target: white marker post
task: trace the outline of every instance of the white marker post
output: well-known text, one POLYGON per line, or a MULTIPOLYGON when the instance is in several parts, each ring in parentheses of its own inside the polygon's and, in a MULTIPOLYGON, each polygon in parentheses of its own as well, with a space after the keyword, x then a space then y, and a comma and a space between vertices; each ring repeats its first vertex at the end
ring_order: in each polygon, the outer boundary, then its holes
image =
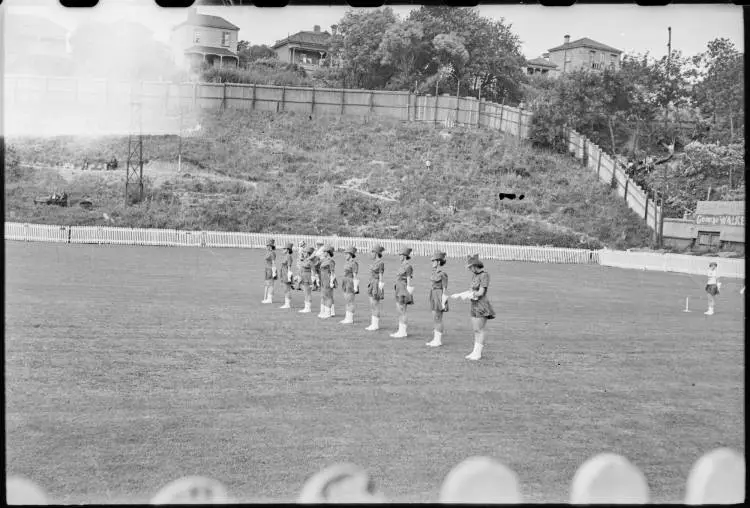
POLYGON ((692 312, 689 309, 689 297, 686 297, 686 303, 685 308, 683 312, 688 313, 692 312))

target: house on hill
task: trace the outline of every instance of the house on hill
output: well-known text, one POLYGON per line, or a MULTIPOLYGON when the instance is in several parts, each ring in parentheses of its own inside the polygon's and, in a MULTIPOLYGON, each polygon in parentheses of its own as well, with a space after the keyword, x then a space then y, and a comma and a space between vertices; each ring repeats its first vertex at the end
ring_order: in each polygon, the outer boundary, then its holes
POLYGON ((197 68, 204 65, 213 66, 226 66, 237 67, 239 63, 238 49, 237 48, 239 27, 220 17, 210 15, 198 14, 196 7, 190 7, 187 19, 172 29, 171 42, 176 61, 182 61, 192 68, 197 68))
POLYGON ((54 22, 43 17, 12 14, 8 13, 6 17, 5 29, 5 71, 8 73, 59 76, 70 75, 73 70, 73 62, 68 51, 68 30, 54 22))
POLYGON ((529 75, 534 75, 553 76, 557 73, 558 67, 556 64, 551 62, 549 57, 549 53, 545 53, 541 58, 532 59, 527 61, 524 70, 529 75))
POLYGON ((608 69, 615 71, 620 70, 620 57, 623 51, 601 43, 588 38, 582 38, 572 42, 569 35, 564 35, 564 44, 548 50, 550 62, 557 65, 557 72, 564 73, 584 69, 599 72, 608 69))
POLYGON ((328 56, 331 35, 328 31, 322 33, 319 25, 315 25, 312 31, 301 31, 296 33, 276 42, 272 47, 276 53, 280 61, 297 64, 308 70, 313 70, 321 65, 328 56))

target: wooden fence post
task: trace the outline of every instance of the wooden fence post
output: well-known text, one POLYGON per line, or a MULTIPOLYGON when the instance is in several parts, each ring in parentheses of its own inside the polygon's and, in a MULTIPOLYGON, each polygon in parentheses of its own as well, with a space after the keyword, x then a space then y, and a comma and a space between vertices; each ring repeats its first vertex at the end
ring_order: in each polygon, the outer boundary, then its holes
POLYGON ((346 89, 342 89, 341 104, 341 110, 340 115, 343 116, 345 111, 345 103, 346 93, 346 89))
POLYGON ((480 98, 477 103, 478 104, 477 113, 477 128, 481 128, 481 120, 482 102, 480 98))
POLYGON ((406 110, 407 117, 406 121, 411 121, 410 111, 411 95, 410 89, 407 93, 407 112, 406 110))
POLYGON ((645 195, 645 212, 644 219, 647 223, 648 225, 648 212, 649 196, 647 192, 645 195))
POLYGON ((284 85, 282 88, 282 94, 281 101, 279 104, 282 112, 283 111, 285 110, 285 92, 286 88, 284 85))
POLYGON ((601 148, 597 145, 596 144, 599 153, 598 158, 596 174, 597 172, 597 178, 600 179, 600 172, 602 156, 602 152, 601 148))
POLYGON ((500 111, 499 128, 500 132, 504 132, 503 127, 504 106, 504 102, 500 107, 500 111))
POLYGON ((223 84, 223 93, 221 107, 222 110, 226 110, 226 94, 227 86, 226 82, 224 83, 223 84))
POLYGON ((256 98, 256 90, 257 84, 255 83, 253 83, 251 109, 251 110, 255 110, 256 98))
POLYGON ((613 160, 612 178, 611 182, 611 186, 616 188, 617 184, 616 174, 617 168, 617 161, 613 160))
POLYGON ((460 106, 460 98, 457 93, 457 100, 455 118, 455 125, 459 125, 460 111, 461 111, 460 106))
POLYGON ((371 116, 374 110, 374 92, 372 91, 370 91, 369 110, 371 116))
POLYGON ((313 86, 312 90, 311 109, 311 116, 314 112, 315 104, 315 87, 313 86))
POLYGON ((193 88, 193 108, 195 109, 197 108, 198 96, 198 83, 194 83, 193 88))
POLYGON ((624 193, 624 198, 627 203, 627 196, 629 183, 630 179, 626 176, 625 182, 624 193))
POLYGON ((435 106, 434 121, 434 125, 437 126, 438 124, 438 108, 439 96, 436 92, 435 101, 435 106))

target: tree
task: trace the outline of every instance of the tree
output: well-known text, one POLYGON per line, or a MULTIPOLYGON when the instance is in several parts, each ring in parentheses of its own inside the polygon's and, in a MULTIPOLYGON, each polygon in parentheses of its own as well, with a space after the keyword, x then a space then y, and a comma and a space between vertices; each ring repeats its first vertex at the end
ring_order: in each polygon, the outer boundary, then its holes
POLYGON ((422 38, 424 34, 421 22, 406 20, 395 22, 387 29, 377 50, 377 56, 380 56, 382 65, 395 67, 398 71, 391 84, 394 88, 409 87, 418 74, 415 65, 422 49, 422 38))
POLYGON ((438 74, 449 73, 456 79, 457 87, 457 94, 460 86, 461 81, 464 76, 465 65, 469 58, 469 54, 465 47, 463 38, 453 33, 448 34, 439 34, 431 41, 434 49, 434 57, 439 66, 438 69, 438 74))
POLYGON ((367 88, 379 88, 384 86, 394 74, 394 66, 382 64, 382 57, 378 52, 384 35, 393 24, 397 22, 397 18, 391 8, 387 7, 371 11, 348 11, 338 24, 337 34, 331 37, 331 53, 341 62, 346 74, 347 86, 367 88))
POLYGON ((272 59, 279 58, 275 51, 266 45, 251 45, 249 41, 243 41, 238 41, 238 48, 237 48, 240 66, 244 68, 253 62, 262 59, 272 59))
POLYGON ((693 97, 703 113, 711 115, 712 123, 716 130, 721 130, 719 119, 724 119, 724 124, 729 127, 728 141, 732 141, 735 136, 735 125, 744 126, 744 58, 742 53, 737 50, 732 42, 724 38, 718 38, 708 43, 706 52, 700 54, 693 58, 693 63, 698 69, 698 76, 699 80, 693 91, 693 97))

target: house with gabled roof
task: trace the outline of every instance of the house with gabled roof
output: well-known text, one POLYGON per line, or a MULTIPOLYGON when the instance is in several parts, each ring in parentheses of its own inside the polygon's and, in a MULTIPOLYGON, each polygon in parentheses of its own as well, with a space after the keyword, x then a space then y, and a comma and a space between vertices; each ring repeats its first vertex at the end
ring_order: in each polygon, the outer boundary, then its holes
POLYGON ((239 27, 218 16, 199 14, 194 6, 188 9, 188 16, 185 21, 172 28, 171 41, 176 60, 185 62, 192 68, 198 68, 205 65, 212 66, 228 66, 237 67, 239 63, 238 48, 238 37, 239 27))
POLYGON ((276 53, 280 61, 297 64, 308 70, 313 70, 317 67, 323 64, 328 57, 331 35, 328 31, 321 32, 320 25, 315 25, 312 31, 301 31, 287 37, 278 41, 271 47, 276 53))
POLYGON ((623 51, 585 37, 571 42, 569 35, 564 35, 564 44, 548 49, 549 61, 557 66, 556 72, 565 73, 583 69, 600 72, 606 69, 616 71, 620 69, 620 57, 623 51))

